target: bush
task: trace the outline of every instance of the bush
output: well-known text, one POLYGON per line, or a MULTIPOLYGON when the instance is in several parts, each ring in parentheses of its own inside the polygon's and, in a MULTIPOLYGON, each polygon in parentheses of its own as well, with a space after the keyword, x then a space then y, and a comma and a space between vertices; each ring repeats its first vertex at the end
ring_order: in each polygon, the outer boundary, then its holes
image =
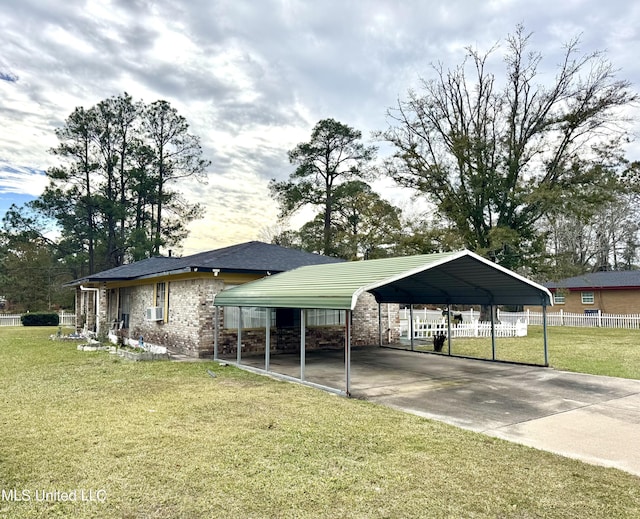
POLYGON ((56 313, 28 313, 21 316, 21 321, 23 326, 59 326, 59 315, 56 313))

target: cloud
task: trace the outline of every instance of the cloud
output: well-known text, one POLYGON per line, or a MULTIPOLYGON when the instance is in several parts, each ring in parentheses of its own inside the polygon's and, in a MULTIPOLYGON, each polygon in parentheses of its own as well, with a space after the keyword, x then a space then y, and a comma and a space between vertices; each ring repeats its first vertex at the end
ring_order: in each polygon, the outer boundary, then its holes
POLYGON ((9 194, 26 194, 35 197, 40 196, 49 182, 44 172, 28 167, 17 167, 0 160, 0 195, 9 194))
POLYGON ((364 2, 337 0, 314 2, 303 0, 194 0, 178 3, 167 0, 71 0, 64 2, 26 0, 0 4, 0 119, 4 130, 0 135, 0 154, 5 164, 21 172, 5 178, 7 189, 39 190, 23 180, 33 169, 37 186, 40 171, 56 164, 48 150, 57 144, 54 131, 77 106, 89 107, 106 98, 125 92, 148 103, 166 98, 189 121, 192 132, 201 137, 205 157, 211 160, 209 187, 188 186, 188 192, 208 207, 206 220, 192 224, 194 231, 185 247, 206 248, 209 239, 219 245, 252 238, 265 219, 274 217, 266 185, 270 178, 284 179, 291 171, 286 151, 308 138, 316 121, 329 116, 363 131, 363 137, 386 127, 385 111, 430 73, 430 64, 440 62, 449 68, 462 62, 466 45, 488 50, 521 23, 534 32, 532 44, 545 55, 544 77, 552 78, 565 40, 581 33, 583 52, 606 48, 621 77, 632 81, 636 89, 640 81, 640 63, 635 56, 639 40, 640 5, 626 0, 610 0, 605 8, 597 0, 580 0, 527 2, 520 0, 449 0, 440 2, 371 0, 364 2))

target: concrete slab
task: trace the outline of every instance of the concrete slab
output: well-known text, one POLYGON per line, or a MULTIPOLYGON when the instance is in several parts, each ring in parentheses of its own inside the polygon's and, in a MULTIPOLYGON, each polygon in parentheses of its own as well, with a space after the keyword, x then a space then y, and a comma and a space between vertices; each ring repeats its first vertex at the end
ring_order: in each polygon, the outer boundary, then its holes
MULTIPOLYGON (((353 396, 475 431, 600 465, 616 467, 640 476, 640 381, 564 372, 546 368, 498 363, 378 348, 354 348, 352 352, 351 387, 353 396)), ((310 382, 344 390, 344 356, 342 351, 306 352, 305 378, 310 382)), ((274 355, 271 359, 272 370, 292 377, 300 377, 299 355, 274 355)), ((250 357, 243 360, 247 365, 264 368, 263 358, 250 357)))
POLYGON ((640 396, 636 394, 619 400, 633 401, 636 408, 616 407, 617 400, 592 405, 545 417, 484 432, 491 435, 533 447, 584 460, 591 463, 619 468, 640 476, 640 458, 637 451, 640 447, 640 396))

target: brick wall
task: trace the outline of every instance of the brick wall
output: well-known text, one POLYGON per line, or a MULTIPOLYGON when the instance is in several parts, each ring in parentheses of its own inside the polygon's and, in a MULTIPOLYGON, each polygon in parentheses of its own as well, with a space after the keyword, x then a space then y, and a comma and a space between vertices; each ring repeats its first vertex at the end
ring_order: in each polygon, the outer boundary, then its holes
POLYGON ((592 290, 594 297, 594 304, 582 304, 581 297, 581 291, 577 291, 565 292, 565 303, 555 305, 549 311, 558 311, 562 308, 565 312, 576 313, 584 313, 585 310, 600 310, 604 313, 615 314, 635 314, 640 313, 640 290, 592 290))
MULTIPOLYGON (((321 327, 308 327, 305 336, 305 350, 311 350, 344 348, 345 332, 343 326, 323 326, 321 327)), ((270 338, 271 342, 271 351, 275 353, 294 352, 300 349, 301 334, 300 327, 272 329, 270 338)), ((242 353, 263 353, 265 348, 266 336, 264 329, 244 329, 242 333, 242 353)), ((235 357, 237 350, 237 330, 226 329, 221 332, 219 339, 219 355, 223 357, 235 357)))
POLYGON ((98 298, 100 311, 98 317, 98 322, 99 336, 101 340, 105 340, 103 339, 106 338, 108 332, 109 324, 107 320, 108 308, 108 302, 106 285, 102 284, 99 288, 97 295, 98 298))
MULTIPOLYGON (((379 341, 378 318, 378 305, 374 298, 371 294, 365 293, 360 296, 352 317, 352 331, 351 340, 352 346, 370 346, 377 345, 379 341)), ((305 338, 306 350, 344 348, 345 330, 343 326, 324 326, 316 327, 308 326, 305 338)), ((381 304, 382 320, 382 334, 383 344, 398 342, 400 334, 400 319, 399 304, 381 304)), ((299 349, 301 337, 300 326, 295 327, 272 329, 271 336, 271 347, 273 352, 295 351, 299 349)), ((244 329, 242 333, 243 353, 259 353, 264 352, 265 340, 265 331, 261 329, 244 329)), ((219 355, 224 356, 235 356, 237 345, 237 331, 233 329, 222 329, 223 318, 221 316, 221 332, 219 338, 219 355)))
MULTIPOLYGON (((167 322, 145 320, 145 310, 154 305, 154 283, 131 286, 131 304, 128 337, 136 341, 142 336, 145 343, 164 346, 173 351, 196 357, 211 356, 213 351, 215 328, 215 313, 212 296, 224 288, 223 279, 205 277, 171 281, 165 280, 169 303, 167 322)), ((352 315, 352 346, 378 345, 378 306, 371 294, 362 294, 352 315)), ((307 350, 344 347, 344 326, 322 326, 318 327, 307 327, 305 342, 307 350)), ((300 331, 299 327, 273 329, 271 337, 273 352, 297 351, 300 344, 300 331)), ((399 339, 399 306, 382 304, 383 345, 399 339)), ((220 308, 218 312, 219 320, 219 354, 236 356, 237 330, 223 328, 224 309, 220 308)), ((244 329, 242 337, 243 353, 264 352, 265 340, 265 329, 244 329)), ((102 290, 100 300, 101 320, 107 327, 108 293, 117 294, 117 289, 113 291, 102 290)))
POLYGON ((135 340, 142 336, 145 342, 166 347, 171 350, 194 357, 200 357, 213 354, 214 327, 213 295, 223 289, 223 282, 214 278, 198 278, 167 282, 169 306, 167 322, 145 320, 145 309, 153 306, 154 284, 133 287, 132 294, 129 336, 135 340))
MULTIPOLYGON (((359 298, 356 306, 353 312, 352 323, 352 345, 357 346, 378 344, 379 340, 378 305, 374 296, 368 293, 363 293, 359 298)), ((381 304, 380 308, 382 324, 382 340, 383 344, 390 344, 398 341, 400 334, 400 318, 399 305, 395 304, 381 304)))

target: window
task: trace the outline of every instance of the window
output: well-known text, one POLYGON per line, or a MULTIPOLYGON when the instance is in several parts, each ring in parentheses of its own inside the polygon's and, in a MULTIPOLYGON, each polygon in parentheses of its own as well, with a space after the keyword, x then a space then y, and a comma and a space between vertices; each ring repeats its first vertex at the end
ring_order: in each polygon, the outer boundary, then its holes
POLYGON ((111 323, 117 323, 118 319, 118 289, 111 289, 107 291, 107 320, 111 323))
POLYGON ((168 307, 169 309, 168 301, 168 283, 162 282, 155 284, 155 291, 154 306, 161 308, 161 310, 164 322, 167 322, 168 318, 168 307))
POLYGON ((594 304, 594 293, 592 292, 582 292, 581 294, 581 298, 582 304, 594 304))
MULTIPOLYGON (((340 326, 345 324, 345 311, 341 310, 315 309, 310 309, 306 311, 306 325, 311 327, 330 326, 340 326)), ((266 308, 261 308, 243 307, 242 322, 244 329, 257 328, 264 328, 266 324, 266 308)), ((300 309, 289 309, 291 314, 291 322, 286 321, 283 317, 281 309, 271 311, 271 327, 294 327, 300 325, 299 318, 300 309), (278 313, 280 313, 280 322, 276 325, 278 313)), ((234 329, 238 327, 238 321, 239 311, 238 307, 224 307, 224 328, 230 329, 234 329)))
POLYGON ((164 307, 166 285, 164 282, 156 284, 155 301, 155 306, 162 307, 164 307))
MULTIPOLYGON (((258 328, 265 328, 266 322, 267 308, 246 307, 242 307, 242 323, 243 329, 258 328)), ((229 329, 237 329, 238 327, 239 307, 224 307, 223 314, 224 322, 223 327, 229 329)), ((275 327, 276 319, 276 311, 272 309, 271 316, 271 327, 275 327)))
POLYGON ((119 288, 119 309, 118 313, 119 323, 119 327, 126 329, 129 328, 132 288, 119 288))
POLYGON ((554 304, 565 304, 565 295, 566 294, 557 292, 553 294, 553 298, 554 304))
POLYGON ((345 324, 345 311, 341 310, 319 309, 311 309, 307 311, 306 321, 308 326, 337 326, 345 324))

